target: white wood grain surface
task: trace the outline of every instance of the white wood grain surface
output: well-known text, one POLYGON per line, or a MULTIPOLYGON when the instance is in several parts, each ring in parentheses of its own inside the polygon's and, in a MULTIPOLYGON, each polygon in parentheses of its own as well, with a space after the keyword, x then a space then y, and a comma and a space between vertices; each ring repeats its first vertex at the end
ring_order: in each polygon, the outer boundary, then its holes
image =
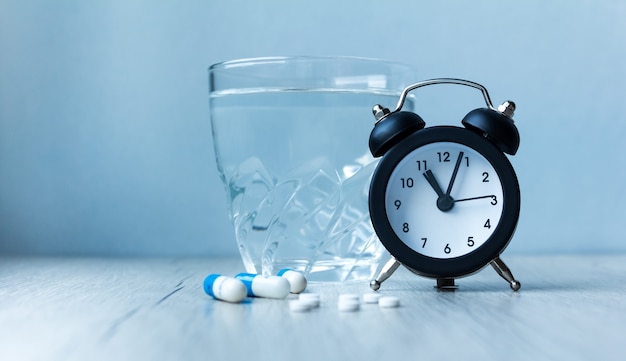
POLYGON ((402 268, 382 285, 381 294, 400 296, 401 308, 382 309, 375 305, 362 304, 359 312, 338 312, 337 305, 338 294, 370 292, 367 283, 309 285, 307 292, 321 293, 321 307, 305 313, 289 311, 288 300, 248 299, 242 304, 229 304, 211 299, 202 291, 202 281, 209 272, 233 275, 244 270, 239 259, 121 259, 75 258, 0 258, 0 360, 394 360, 626 360, 626 255, 586 256, 531 256, 503 258, 523 285, 517 294, 488 267, 474 276, 458 280, 459 288, 456 292, 440 292, 433 288, 434 281, 416 276, 402 268))

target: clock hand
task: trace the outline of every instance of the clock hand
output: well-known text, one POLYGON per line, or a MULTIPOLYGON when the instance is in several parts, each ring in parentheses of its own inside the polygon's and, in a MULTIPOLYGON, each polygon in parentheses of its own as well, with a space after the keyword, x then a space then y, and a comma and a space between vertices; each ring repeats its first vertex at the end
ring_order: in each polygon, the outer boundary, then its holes
POLYGON ((436 192, 438 196, 436 204, 439 210, 446 212, 450 210, 454 205, 454 200, 447 194, 443 193, 443 191, 439 185, 434 175, 430 169, 423 174, 428 182, 436 192))
POLYGON ((448 187, 446 192, 446 196, 450 196, 455 180, 456 177, 464 154, 464 152, 460 151, 457 160, 448 187))
POLYGON ((431 170, 428 170, 424 173, 423 174, 424 176, 428 182, 432 187, 437 194, 439 198, 441 198, 445 196, 444 192, 443 191, 439 185, 434 175, 431 170))
POLYGON ((458 202, 474 200, 488 198, 492 198, 495 196, 493 195, 487 195, 483 196, 473 197, 469 198, 461 199, 454 200, 454 202, 458 202))

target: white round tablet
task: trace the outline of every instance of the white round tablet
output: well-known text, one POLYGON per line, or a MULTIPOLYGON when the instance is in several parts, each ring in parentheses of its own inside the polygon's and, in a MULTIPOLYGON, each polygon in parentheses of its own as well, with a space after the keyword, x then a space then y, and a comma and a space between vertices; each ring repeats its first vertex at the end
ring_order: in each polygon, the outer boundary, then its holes
POLYGON ((366 293, 362 295, 363 302, 367 304, 374 304, 378 303, 381 296, 379 293, 376 293, 372 292, 370 293, 366 293))
POLYGON ((298 295, 299 299, 314 299, 318 300, 320 299, 320 295, 316 293, 302 293, 298 295))
POLYGON ((311 306, 305 302, 303 302, 299 300, 291 300, 293 301, 289 301, 289 306, 291 311, 296 312, 305 312, 311 309, 311 306))
POLYGON ((340 300, 338 303, 338 310, 342 312, 351 312, 358 311, 360 308, 360 303, 357 301, 350 299, 343 299, 345 300, 340 300))
POLYGON ((358 304, 359 300, 359 296, 356 294, 350 293, 346 293, 344 294, 340 294, 339 296, 339 300, 340 302, 344 300, 352 300, 357 302, 358 304))
POLYGON ((392 296, 385 296, 379 298, 378 303, 381 308, 392 308, 399 307, 400 303, 400 299, 398 297, 392 296))
POLYGON ((300 300, 298 301, 307 305, 312 308, 315 308, 320 306, 320 302, 319 300, 311 299, 306 299, 304 300, 300 300))
POLYGON ((313 293, 303 293, 299 295, 299 301, 307 304, 311 306, 312 307, 319 307, 320 303, 320 298, 319 294, 313 293))

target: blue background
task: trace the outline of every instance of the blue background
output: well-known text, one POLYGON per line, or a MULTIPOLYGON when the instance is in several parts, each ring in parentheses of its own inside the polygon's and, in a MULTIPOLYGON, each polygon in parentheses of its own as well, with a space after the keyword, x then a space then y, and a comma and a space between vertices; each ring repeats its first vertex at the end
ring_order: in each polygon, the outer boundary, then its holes
MULTIPOLYGON (((279 55, 348 55, 382 58, 413 64, 419 70, 419 80, 436 77, 459 77, 485 84, 496 104, 510 98, 519 105, 515 117, 522 139, 519 153, 511 159, 522 185, 522 216, 508 253, 603 252, 626 251, 624 239, 626 128, 626 2, 620 1, 327 1, 68 1, 0 0, 0 254, 139 255, 237 255, 232 228, 226 213, 225 197, 215 166, 207 99, 207 67, 213 63, 238 58, 279 55)), ((467 88, 443 86, 424 89, 418 97, 419 112, 429 124, 457 124, 466 112, 482 105, 480 95, 467 88)))

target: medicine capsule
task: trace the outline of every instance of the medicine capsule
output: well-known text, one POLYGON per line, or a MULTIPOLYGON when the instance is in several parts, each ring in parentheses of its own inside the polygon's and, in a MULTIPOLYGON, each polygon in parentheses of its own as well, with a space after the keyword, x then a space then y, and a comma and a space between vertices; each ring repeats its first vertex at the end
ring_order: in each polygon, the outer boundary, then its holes
POLYGON ((274 276, 265 277, 261 275, 248 273, 240 273, 234 277, 243 282, 247 290, 247 295, 249 296, 269 298, 276 298, 278 299, 287 297, 289 295, 291 286, 288 280, 282 277, 274 276))
POLYGON ((294 294, 301 293, 305 289, 307 285, 307 281, 303 274, 288 268, 280 270, 277 275, 285 278, 289 281, 290 285, 290 292, 294 294))
POLYGON ((204 291, 210 296, 216 299, 233 303, 238 303, 245 299, 247 294, 246 286, 241 281, 231 277, 223 276, 219 274, 210 274, 205 279, 203 285, 204 291))

